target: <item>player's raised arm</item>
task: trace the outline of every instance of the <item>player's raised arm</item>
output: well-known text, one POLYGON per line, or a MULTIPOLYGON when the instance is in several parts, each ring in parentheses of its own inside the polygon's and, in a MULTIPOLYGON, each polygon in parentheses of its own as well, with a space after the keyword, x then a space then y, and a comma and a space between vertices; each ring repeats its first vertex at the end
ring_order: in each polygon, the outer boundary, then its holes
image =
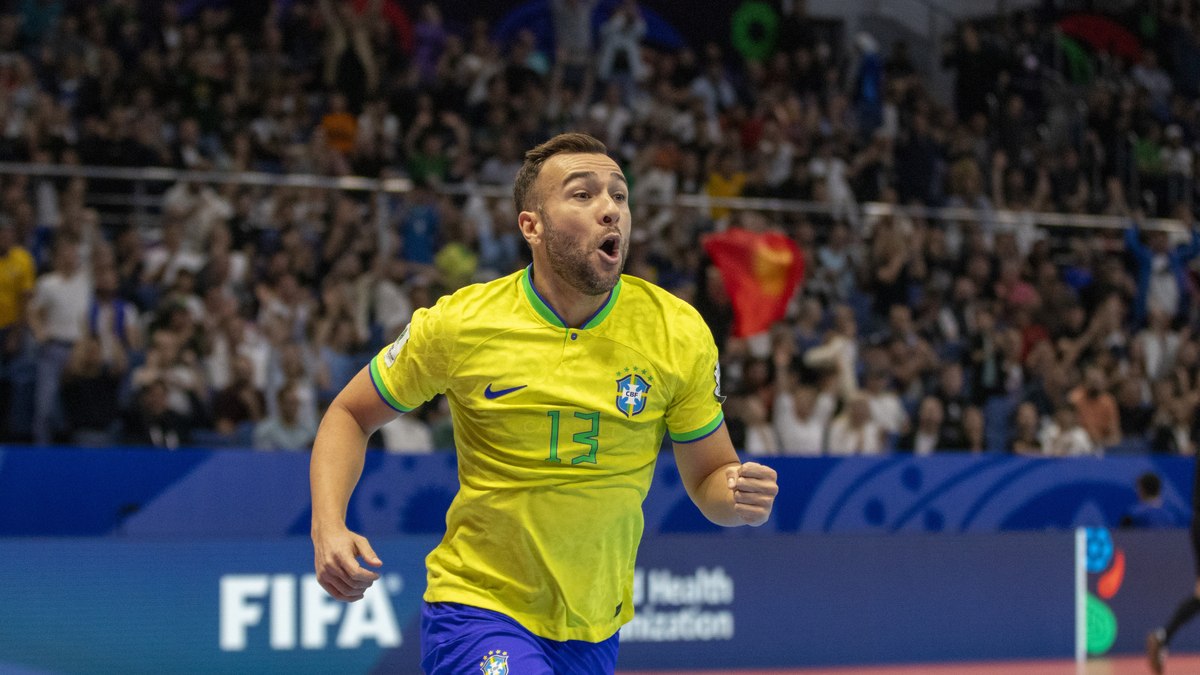
POLYGON ((721 526, 761 525, 769 518, 778 489, 776 470, 754 462, 740 463, 725 426, 721 424, 713 433, 696 441, 674 444, 674 452, 678 469, 689 496, 705 516, 711 521, 721 526))
POLYGON ((364 367, 332 402, 322 420, 313 447, 310 468, 312 507, 312 537, 314 545, 315 567, 318 580, 330 595, 340 600, 351 601, 358 600, 379 575, 359 565, 358 558, 375 567, 382 564, 364 537, 349 530, 345 523, 349 499, 362 472, 368 438, 378 428, 395 417, 397 413, 380 398, 371 379, 368 369, 364 367))

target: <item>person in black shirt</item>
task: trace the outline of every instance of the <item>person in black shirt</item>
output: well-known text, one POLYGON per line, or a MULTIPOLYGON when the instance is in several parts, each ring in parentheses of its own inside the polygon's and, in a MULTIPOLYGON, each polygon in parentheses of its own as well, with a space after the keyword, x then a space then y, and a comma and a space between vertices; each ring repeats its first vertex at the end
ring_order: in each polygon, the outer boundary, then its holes
POLYGON ((119 418, 118 397, 120 385, 127 369, 127 358, 121 344, 114 345, 114 354, 107 363, 104 359, 100 340, 91 336, 85 336, 75 343, 70 359, 63 373, 61 391, 62 402, 73 444, 89 446, 111 444, 115 439, 119 418))
POLYGON ((1197 518, 1197 511, 1200 506, 1200 462, 1196 462, 1196 472, 1193 479, 1192 515, 1189 533, 1193 551, 1193 560, 1196 567, 1196 582, 1193 592, 1179 604, 1167 623, 1153 631, 1147 636, 1146 651, 1151 671, 1160 675, 1163 671, 1169 643, 1180 628, 1193 619, 1200 610, 1200 518, 1197 518))

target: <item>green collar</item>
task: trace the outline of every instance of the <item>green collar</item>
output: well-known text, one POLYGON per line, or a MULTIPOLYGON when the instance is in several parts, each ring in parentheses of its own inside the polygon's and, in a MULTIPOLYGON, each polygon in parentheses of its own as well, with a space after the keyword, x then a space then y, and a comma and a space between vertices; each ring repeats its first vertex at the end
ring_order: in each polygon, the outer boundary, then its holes
MULTIPOLYGON (((557 313, 538 293, 532 282, 533 269, 531 264, 525 270, 521 277, 521 284, 526 298, 535 311, 545 320, 555 326, 566 329, 566 323, 557 313)), ((607 300, 580 328, 585 329, 595 328, 606 318, 615 306, 623 284, 622 280, 618 279, 607 300)))

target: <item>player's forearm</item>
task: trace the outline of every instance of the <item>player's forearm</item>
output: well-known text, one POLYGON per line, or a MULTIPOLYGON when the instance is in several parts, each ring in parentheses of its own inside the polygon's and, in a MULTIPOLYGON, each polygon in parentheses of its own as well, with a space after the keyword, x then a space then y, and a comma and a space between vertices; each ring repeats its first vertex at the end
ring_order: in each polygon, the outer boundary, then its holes
POLYGON ((313 447, 310 468, 310 482, 312 497, 312 527, 314 531, 327 527, 344 527, 348 502, 363 469, 368 435, 353 416, 335 401, 322 419, 313 447))
POLYGON ((707 476, 693 496, 693 501, 706 518, 715 524, 727 527, 746 524, 735 512, 733 494, 733 490, 729 488, 726 469, 739 466, 739 462, 733 462, 719 467, 707 476))

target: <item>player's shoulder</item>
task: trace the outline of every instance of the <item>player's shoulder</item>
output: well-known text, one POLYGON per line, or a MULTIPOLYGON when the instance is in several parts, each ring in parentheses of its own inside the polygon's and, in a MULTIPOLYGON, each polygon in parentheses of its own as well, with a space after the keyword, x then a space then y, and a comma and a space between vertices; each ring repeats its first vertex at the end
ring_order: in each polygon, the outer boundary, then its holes
POLYGON ((525 273, 521 270, 490 281, 470 284, 439 298, 433 307, 442 313, 468 312, 475 316, 480 309, 497 307, 499 300, 516 297, 514 291, 519 287, 521 275, 525 273))

